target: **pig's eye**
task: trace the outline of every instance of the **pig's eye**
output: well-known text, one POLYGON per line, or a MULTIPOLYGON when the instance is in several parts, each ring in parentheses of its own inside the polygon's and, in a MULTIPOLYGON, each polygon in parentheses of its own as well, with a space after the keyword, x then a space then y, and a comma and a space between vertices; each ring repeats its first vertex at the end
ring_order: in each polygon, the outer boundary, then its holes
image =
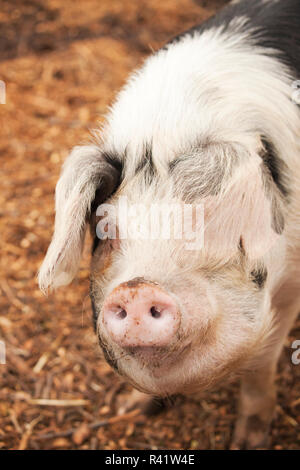
POLYGON ((160 318, 161 314, 162 313, 158 311, 155 307, 151 307, 150 311, 153 318, 160 318))

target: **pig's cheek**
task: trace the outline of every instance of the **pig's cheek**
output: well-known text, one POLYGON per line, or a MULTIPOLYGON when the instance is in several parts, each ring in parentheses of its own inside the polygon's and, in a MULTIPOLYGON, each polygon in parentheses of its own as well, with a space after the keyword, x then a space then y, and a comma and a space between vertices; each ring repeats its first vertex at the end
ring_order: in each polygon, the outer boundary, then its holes
POLYGON ((96 279, 105 275, 110 268, 112 263, 112 258, 115 247, 119 246, 119 240, 109 240, 101 242, 99 248, 93 256, 91 266, 92 276, 96 279))
POLYGON ((195 294, 189 291, 182 291, 179 296, 177 296, 180 307, 181 305, 182 316, 182 320, 181 324, 183 332, 189 333, 197 335, 202 331, 207 331, 209 327, 219 315, 219 310, 217 304, 212 305, 207 295, 203 293, 195 296, 195 294))

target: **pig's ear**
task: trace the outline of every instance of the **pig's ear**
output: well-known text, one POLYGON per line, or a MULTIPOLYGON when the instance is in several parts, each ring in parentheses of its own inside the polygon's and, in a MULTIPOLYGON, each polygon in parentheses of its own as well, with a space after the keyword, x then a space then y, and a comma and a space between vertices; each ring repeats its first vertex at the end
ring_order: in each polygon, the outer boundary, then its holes
POLYGON ((248 258, 252 260, 264 257, 270 249, 278 240, 284 229, 284 210, 283 195, 277 185, 270 170, 259 153, 245 156, 239 163, 232 176, 218 197, 211 197, 206 200, 205 243, 209 251, 216 250, 223 259, 229 258, 235 254, 238 246, 242 246, 248 258))
POLYGON ((56 187, 56 214, 54 235, 38 275, 40 288, 44 291, 70 283, 77 273, 81 257, 86 230, 96 192, 98 203, 104 202, 116 189, 120 180, 120 167, 107 154, 103 154, 97 146, 78 146, 73 149, 64 164, 61 175, 56 187))

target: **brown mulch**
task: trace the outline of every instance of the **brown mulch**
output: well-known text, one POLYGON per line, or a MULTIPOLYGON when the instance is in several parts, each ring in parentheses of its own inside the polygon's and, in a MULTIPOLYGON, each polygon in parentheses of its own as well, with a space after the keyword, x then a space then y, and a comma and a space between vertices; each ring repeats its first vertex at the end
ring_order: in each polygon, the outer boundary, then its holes
MULTIPOLYGON (((0 340, 5 340, 7 351, 7 365, 0 365, 0 449, 224 449, 228 446, 236 412, 237 384, 203 395, 198 401, 180 399, 175 408, 149 420, 133 411, 120 418, 117 413, 117 398, 125 398, 131 388, 116 376, 102 358, 91 325, 91 310, 88 297, 89 255, 87 250, 78 276, 71 286, 59 290, 56 294, 45 297, 40 293, 36 281, 36 273, 50 241, 53 223, 53 195, 61 164, 72 146, 88 139, 90 130, 101 120, 109 104, 129 73, 152 49, 156 49, 172 36, 212 14, 225 1, 159 0, 64 0, 30 0, 2 0, 0 11, 0 79, 7 83, 7 103, 0 105, 0 174, 1 178, 0 209, 1 252, 0 265, 0 340)), ((300 367, 292 365, 290 345, 294 339, 300 339, 300 321, 288 338, 281 358, 278 376, 279 396, 276 418, 272 430, 272 449, 300 449, 300 387, 299 383, 300 367)))

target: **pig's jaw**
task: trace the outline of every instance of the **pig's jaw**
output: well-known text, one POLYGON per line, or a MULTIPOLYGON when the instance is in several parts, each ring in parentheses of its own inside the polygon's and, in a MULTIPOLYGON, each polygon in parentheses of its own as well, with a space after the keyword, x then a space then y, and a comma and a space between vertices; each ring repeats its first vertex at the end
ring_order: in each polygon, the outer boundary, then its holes
MULTIPOLYGON (((98 329, 98 338, 100 346, 108 363, 113 367, 115 371, 121 375, 126 376, 129 381, 134 382, 135 387, 140 388, 132 377, 141 376, 141 383, 145 375, 151 377, 151 381, 160 381, 161 377, 166 377, 171 369, 175 367, 179 367, 189 353, 192 345, 189 340, 180 340, 179 336, 172 346, 165 348, 143 347, 121 348, 107 340, 105 334, 98 329)), ((151 391, 146 389, 142 390, 151 393, 151 391)))
POLYGON ((187 342, 175 351, 166 352, 158 351, 156 356, 147 351, 131 353, 127 351, 117 351, 101 339, 101 345, 105 344, 105 357, 116 372, 123 376, 136 388, 145 393, 163 397, 180 393, 189 394, 207 390, 227 379, 232 378, 233 372, 243 368, 252 355, 259 338, 255 341, 244 345, 240 344, 236 346, 236 350, 227 351, 227 355, 222 356, 222 352, 215 354, 214 345, 200 346, 191 342, 187 342))
POLYGON ((145 362, 139 361, 132 357, 128 357, 118 362, 118 373, 125 377, 133 386, 142 392, 157 396, 165 397, 181 393, 186 395, 210 389, 222 380, 229 377, 235 367, 226 365, 217 372, 215 368, 210 369, 212 373, 207 373, 206 367, 200 372, 198 367, 194 367, 198 359, 187 350, 187 354, 178 355, 177 360, 151 364, 145 362))

